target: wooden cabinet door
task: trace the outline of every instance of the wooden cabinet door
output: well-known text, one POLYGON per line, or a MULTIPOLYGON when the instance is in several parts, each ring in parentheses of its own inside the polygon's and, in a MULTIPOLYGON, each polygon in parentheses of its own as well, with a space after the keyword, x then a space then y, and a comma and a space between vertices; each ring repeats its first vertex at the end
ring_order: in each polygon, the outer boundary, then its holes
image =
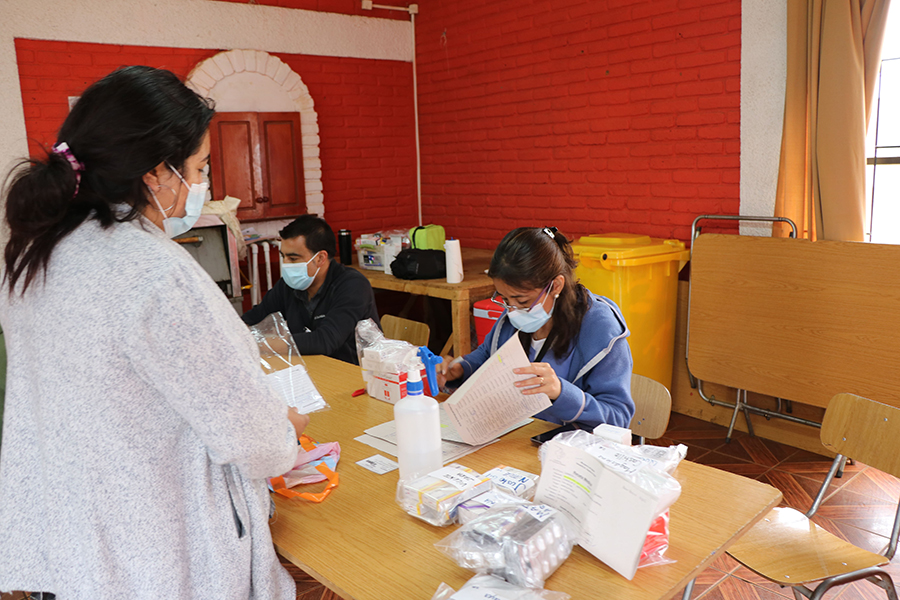
POLYGON ((259 113, 259 123, 260 145, 264 180, 266 184, 268 201, 266 209, 268 217, 297 216, 306 213, 306 209, 303 164, 300 121, 298 112, 285 113, 259 113))
POLYGON ((306 211, 300 121, 298 113, 274 113, 227 112, 215 114, 210 127, 211 144, 210 175, 213 199, 220 200, 229 195, 241 199, 237 214, 239 219, 248 220, 301 215, 306 211))
POLYGON ((210 161, 210 175, 213 200, 222 200, 226 195, 241 199, 237 213, 238 219, 264 218, 266 204, 258 201, 265 196, 265 188, 262 174, 257 113, 217 113, 212 120, 210 127, 211 148, 210 161))

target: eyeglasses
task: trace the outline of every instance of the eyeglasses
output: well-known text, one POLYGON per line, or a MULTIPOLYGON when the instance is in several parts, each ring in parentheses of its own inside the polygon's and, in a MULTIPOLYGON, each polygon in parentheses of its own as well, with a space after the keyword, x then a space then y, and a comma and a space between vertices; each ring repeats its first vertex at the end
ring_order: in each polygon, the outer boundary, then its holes
POLYGON ((504 298, 499 292, 495 291, 490 298, 491 301, 509 312, 520 310, 529 310, 539 303, 551 289, 553 281, 552 281, 542 290, 537 299, 535 299, 527 309, 521 308, 507 304, 504 298))

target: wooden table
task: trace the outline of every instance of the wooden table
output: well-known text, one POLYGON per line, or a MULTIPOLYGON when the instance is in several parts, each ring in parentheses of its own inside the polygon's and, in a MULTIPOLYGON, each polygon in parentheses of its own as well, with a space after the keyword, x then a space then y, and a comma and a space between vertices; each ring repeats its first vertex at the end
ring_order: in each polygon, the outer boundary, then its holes
POLYGON ((373 288, 389 290, 450 300, 452 315, 452 335, 450 339, 455 356, 461 356, 470 352, 472 348, 470 330, 471 325, 472 303, 490 296, 494 290, 493 282, 485 273, 494 251, 466 248, 462 248, 462 256, 464 271, 464 280, 457 284, 450 284, 443 279, 403 280, 381 271, 364 269, 355 264, 352 266, 366 276, 373 288))
MULTIPOLYGON (((392 419, 392 406, 364 395, 353 399, 350 392, 363 386, 358 367, 320 356, 304 357, 317 387, 332 407, 330 411, 313 414, 307 433, 320 442, 337 441, 341 442, 340 485, 321 505, 274 496, 278 511, 270 526, 277 551, 346 600, 429 599, 442 581, 457 589, 473 575, 434 548, 433 544, 453 531, 455 527, 437 528, 406 514, 394 501, 398 471, 379 476, 354 463, 377 453, 373 448, 352 440, 366 428, 392 419)), ((627 581, 578 546, 567 561, 547 580, 546 588, 566 592, 575 599, 604 598, 645 600, 670 598, 708 566, 718 555, 780 501, 781 493, 769 485, 683 460, 675 474, 684 489, 680 498, 671 508, 669 557, 677 563, 640 569, 632 582, 627 581)), ((537 421, 503 437, 500 441, 458 461, 482 473, 502 463, 536 473, 541 472, 536 450, 528 438, 553 427, 550 423, 537 421)), ((323 484, 304 486, 317 491, 323 484)))

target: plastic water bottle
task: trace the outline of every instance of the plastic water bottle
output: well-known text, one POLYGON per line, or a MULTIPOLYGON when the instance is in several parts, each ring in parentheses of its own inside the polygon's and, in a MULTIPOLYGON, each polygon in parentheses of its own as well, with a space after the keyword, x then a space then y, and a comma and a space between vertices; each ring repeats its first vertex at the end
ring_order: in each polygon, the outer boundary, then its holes
POLYGON ((424 395, 421 377, 422 364, 417 359, 412 369, 408 371, 407 384, 407 395, 394 405, 394 413, 397 437, 399 470, 401 480, 410 481, 443 467, 441 445, 439 405, 434 398, 424 395))

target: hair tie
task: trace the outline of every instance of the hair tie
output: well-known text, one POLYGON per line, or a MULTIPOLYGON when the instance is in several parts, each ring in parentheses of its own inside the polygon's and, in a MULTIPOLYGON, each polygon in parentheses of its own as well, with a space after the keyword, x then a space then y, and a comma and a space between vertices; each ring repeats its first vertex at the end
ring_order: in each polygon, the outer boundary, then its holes
POLYGON ((552 239, 555 240, 555 235, 558 230, 556 227, 545 227, 541 230, 552 239))
POLYGON ((52 147, 52 153, 62 156, 67 160, 75 174, 76 185, 73 197, 77 196, 79 190, 81 178, 81 174, 85 169, 84 164, 77 160, 66 142, 61 142, 52 147))

